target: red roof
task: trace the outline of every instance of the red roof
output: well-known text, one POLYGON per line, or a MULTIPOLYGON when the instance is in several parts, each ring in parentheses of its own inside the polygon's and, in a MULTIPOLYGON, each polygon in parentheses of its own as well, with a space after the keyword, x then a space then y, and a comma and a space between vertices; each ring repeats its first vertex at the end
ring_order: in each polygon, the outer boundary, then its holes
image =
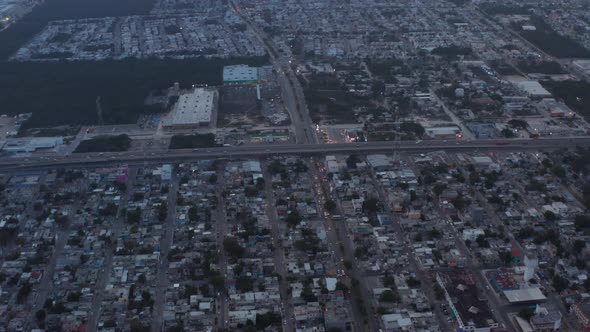
POLYGON ((511 249, 511 253, 513 257, 522 257, 522 253, 515 247, 513 246, 511 249))

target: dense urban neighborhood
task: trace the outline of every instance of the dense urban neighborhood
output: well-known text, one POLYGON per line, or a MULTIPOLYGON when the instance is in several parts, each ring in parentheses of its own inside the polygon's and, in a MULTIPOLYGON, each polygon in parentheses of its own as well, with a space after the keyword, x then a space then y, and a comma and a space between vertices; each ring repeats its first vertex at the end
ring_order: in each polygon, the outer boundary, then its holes
POLYGON ((124 331, 411 332, 590 331, 590 7, 586 0, 529 1, 459 0, 103 0, 0 0, 0 243, 0 331, 120 332, 124 331))

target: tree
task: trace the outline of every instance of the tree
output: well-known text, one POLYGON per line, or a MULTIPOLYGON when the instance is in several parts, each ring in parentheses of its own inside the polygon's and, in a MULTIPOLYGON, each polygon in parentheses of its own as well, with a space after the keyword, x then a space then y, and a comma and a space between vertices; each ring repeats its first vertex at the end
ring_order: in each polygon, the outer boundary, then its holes
POLYGON ((568 288, 569 286, 569 282, 567 279, 555 274, 552 280, 552 285, 558 293, 568 288))
POLYGON ((487 240, 484 235, 480 235, 476 238, 476 242, 480 248, 489 248, 490 246, 489 242, 487 240))
POLYGON ((17 301, 18 303, 22 303, 27 297, 30 293, 32 289, 32 286, 27 282, 26 282, 22 284, 17 293, 17 301))
POLYGON ((139 319, 135 319, 131 321, 130 326, 130 331, 133 332, 142 332, 151 330, 149 325, 144 325, 139 319))
POLYGON ((253 290, 254 288, 254 283, 251 277, 247 276, 239 276, 236 280, 236 286, 235 284, 236 289, 242 292, 249 292, 253 290))
POLYGON ((198 208, 195 206, 193 206, 189 208, 188 213, 189 220, 195 222, 199 220, 198 212, 198 208))
POLYGON ((336 286, 336 290, 342 291, 344 292, 348 292, 349 290, 347 286, 343 283, 341 281, 337 281, 336 286))
POLYGON ((528 123, 526 121, 522 120, 514 119, 514 120, 507 121, 509 125, 515 128, 523 129, 527 129, 525 128, 528 127, 528 123))
POLYGON ((528 322, 534 315, 534 310, 528 307, 523 309, 518 312, 518 316, 524 319, 528 322))
POLYGON ((590 217, 586 215, 579 215, 575 217, 574 222, 577 231, 590 228, 590 217))
POLYGON ((374 214, 378 212, 382 209, 382 205, 379 199, 375 197, 371 196, 363 202, 362 207, 363 211, 368 214, 370 215, 374 214))
POLYGON ((379 297, 379 302, 389 302, 387 303, 398 302, 399 300, 399 296, 391 290, 385 290, 379 297))
POLYGON ((514 131, 508 128, 503 128, 501 132, 503 136, 507 138, 511 138, 515 137, 514 131))
POLYGON ((438 196, 440 196, 445 189, 446 189, 446 185, 444 184, 436 184, 433 188, 433 193, 434 193, 438 196))
POLYGON ((211 174, 208 180, 210 184, 216 184, 218 179, 217 175, 216 174, 212 174, 212 176, 211 174))
POLYGON ((437 300, 440 301, 444 299, 444 291, 441 286, 437 283, 434 283, 433 288, 434 293, 437 300))
POLYGON ((414 277, 412 276, 413 277, 409 277, 406 281, 409 287, 416 287, 420 286, 421 282, 414 277))
POLYGON ((586 246, 586 242, 583 240, 575 240, 573 244, 573 248, 574 254, 579 254, 586 246))
POLYGON ((411 133, 418 137, 420 137, 424 135, 425 134, 425 130, 423 126, 421 124, 412 122, 405 122, 400 125, 400 130, 407 133, 411 133))
POLYGON ((305 284, 302 291, 301 296, 306 302, 315 302, 317 301, 317 297, 314 294, 309 284, 305 284))
POLYGON ((46 311, 42 309, 39 309, 35 314, 36 321, 39 327, 41 328, 44 326, 46 317, 46 311))
POLYGON ((544 214, 545 219, 548 221, 554 221, 558 219, 559 219, 557 215, 551 211, 547 210, 544 214))
POLYGON ((260 177, 256 179, 256 189, 260 191, 263 190, 264 190, 265 181, 264 178, 260 177))
POLYGON ((227 237, 229 238, 224 239, 223 243, 224 249, 227 253, 233 257, 242 257, 243 254, 245 249, 238 243, 237 239, 232 237, 227 237))
POLYGON ((329 212, 330 213, 334 213, 334 212, 336 209, 336 203, 331 199, 329 199, 325 201, 324 206, 325 210, 329 212))
POLYGON ((216 290, 220 290, 223 289, 225 282, 224 277, 219 274, 215 274, 209 278, 209 282, 216 290))
POLYGON ((348 168, 354 169, 358 166, 355 166, 362 161, 361 160, 356 154, 352 154, 347 157, 346 162, 348 168))
POLYGON ((275 175, 277 174, 286 172, 286 167, 278 160, 274 160, 268 165, 267 169, 271 174, 275 175))
POLYGON ((286 222, 292 227, 298 226, 302 219, 298 210, 296 209, 292 209, 294 210, 290 210, 286 219, 286 222))
POLYGON ((263 330, 270 326, 280 326, 281 322, 281 315, 277 313, 273 312, 268 312, 264 314, 257 314, 256 317, 256 328, 259 330, 263 330))
POLYGON ((512 256, 511 252, 504 250, 498 252, 499 257, 502 262, 507 266, 508 266, 511 264, 512 260, 512 256))
POLYGON ((141 210, 138 206, 135 210, 127 211, 127 222, 130 223, 139 223, 141 219, 141 210))
POLYGON ((167 217, 168 209, 167 204, 166 202, 162 202, 159 207, 158 210, 158 220, 161 222, 165 221, 167 217))

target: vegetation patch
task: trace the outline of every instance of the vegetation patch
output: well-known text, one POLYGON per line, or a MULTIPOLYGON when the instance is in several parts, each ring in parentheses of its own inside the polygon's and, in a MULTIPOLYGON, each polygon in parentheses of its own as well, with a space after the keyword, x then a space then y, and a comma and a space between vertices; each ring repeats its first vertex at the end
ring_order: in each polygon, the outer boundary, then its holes
POLYGON ((121 134, 123 135, 111 136, 98 136, 91 139, 83 141, 79 144, 74 153, 81 153, 104 152, 121 152, 126 151, 130 148, 131 144, 131 140, 127 134, 121 134))
POLYGON ((100 97, 103 123, 108 124, 134 123, 142 113, 153 113, 153 107, 145 105, 145 99, 151 92, 165 89, 178 81, 182 87, 189 87, 193 84, 201 84, 218 85, 222 83, 222 68, 226 65, 242 63, 257 66, 268 63, 266 57, 254 58, 170 60, 158 60, 154 59, 89 62, 48 62, 42 63, 34 62, 14 63, 0 62, 0 103, 3 107, 3 112, 13 115, 21 113, 33 113, 32 117, 21 129, 69 124, 98 124, 96 100, 100 97))
POLYGON ((518 30, 520 34, 530 42, 534 44, 545 52, 553 56, 560 58, 586 58, 590 57, 590 51, 572 39, 559 34, 540 18, 536 17, 531 17, 531 24, 535 26, 537 30, 522 30, 521 24, 514 24, 513 27, 518 30))
POLYGON ((201 148, 216 147, 221 146, 215 142, 215 138, 214 134, 195 134, 193 135, 176 135, 172 137, 169 148, 172 149, 180 149, 201 148))
POLYGON ((567 81, 562 81, 558 82, 554 81, 541 81, 542 85, 548 89, 555 97, 563 100, 567 106, 574 110, 586 118, 590 117, 590 96, 588 92, 590 89, 590 83, 583 81, 577 81, 569 80, 567 81))

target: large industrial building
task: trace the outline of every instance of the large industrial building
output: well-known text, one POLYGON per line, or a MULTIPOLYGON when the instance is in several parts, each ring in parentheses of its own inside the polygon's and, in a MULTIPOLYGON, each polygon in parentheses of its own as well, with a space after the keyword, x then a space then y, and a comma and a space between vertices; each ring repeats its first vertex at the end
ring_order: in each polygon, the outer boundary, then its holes
POLYGON ((223 70, 223 84, 241 84, 258 83, 258 68, 254 67, 250 67, 247 65, 234 65, 230 66, 225 66, 223 70))
POLYGON ((63 137, 26 137, 22 138, 14 138, 6 140, 4 143, 0 142, 0 150, 7 153, 28 153, 45 150, 46 151, 52 150, 60 145, 64 144, 63 137))
POLYGON ((163 128, 168 130, 181 129, 194 129, 200 127, 207 126, 211 123, 213 114, 217 103, 218 94, 216 90, 203 88, 196 88, 190 93, 181 95, 173 109, 167 117, 163 121, 163 128))

